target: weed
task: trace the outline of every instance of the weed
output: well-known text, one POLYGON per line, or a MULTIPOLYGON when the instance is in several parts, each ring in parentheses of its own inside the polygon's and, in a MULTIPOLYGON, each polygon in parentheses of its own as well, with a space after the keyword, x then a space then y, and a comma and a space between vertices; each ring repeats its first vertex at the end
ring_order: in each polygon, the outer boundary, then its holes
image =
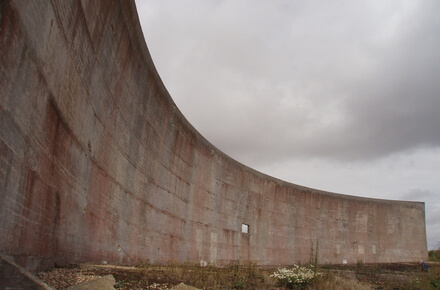
POLYGON ((305 287, 305 289, 323 289, 327 290, 330 289, 363 290, 370 290, 375 289, 365 282, 361 282, 354 278, 344 277, 339 276, 332 273, 325 273, 323 276, 318 277, 305 287))
MULTIPOLYGON (((377 264, 347 265, 320 265, 320 270, 325 273, 320 275, 305 283, 298 283, 294 284, 282 283, 279 277, 273 277, 275 269, 260 267, 252 263, 242 264, 237 260, 225 266, 203 265, 192 263, 179 263, 172 260, 166 263, 145 263, 137 268, 121 267, 82 266, 77 268, 62 269, 72 274, 80 273, 84 275, 101 276, 112 274, 115 278, 116 282, 115 288, 120 290, 133 289, 167 289, 182 283, 201 289, 238 289, 242 290, 251 289, 282 289, 291 288, 314 289, 408 289, 440 289, 440 269, 434 265, 430 267, 429 272, 421 272, 417 263, 409 264, 377 264)), ((64 284, 52 285, 59 289, 65 289, 64 284)), ((301 268, 307 268, 314 273, 313 267, 296 267, 301 268)), ((61 269, 53 269, 59 272, 61 269)), ((63 272, 63 277, 67 275, 63 272)))
POLYGON ((114 288, 118 289, 126 287, 129 284, 128 281, 124 280, 119 280, 121 281, 117 281, 117 282, 114 286, 114 288))
POLYGON ((309 283, 322 274, 316 272, 310 267, 305 267, 294 265, 294 267, 289 269, 285 268, 279 269, 273 274, 270 276, 277 278, 282 286, 286 286, 292 288, 299 288, 309 283))
POLYGON ((431 261, 436 262, 440 262, 440 247, 436 250, 432 250, 428 251, 429 259, 431 261))
POLYGON ((438 276, 437 277, 432 279, 431 282, 432 287, 435 289, 440 289, 440 273, 436 275, 438 276))

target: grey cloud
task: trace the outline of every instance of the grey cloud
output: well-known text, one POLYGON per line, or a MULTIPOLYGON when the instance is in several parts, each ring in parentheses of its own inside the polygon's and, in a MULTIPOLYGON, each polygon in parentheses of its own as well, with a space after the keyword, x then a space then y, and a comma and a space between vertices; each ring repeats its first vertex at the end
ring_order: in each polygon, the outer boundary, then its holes
POLYGON ((165 73, 165 83, 179 106, 196 128, 220 149, 246 163, 255 159, 275 162, 288 156, 297 158, 315 156, 345 160, 379 158, 392 153, 420 146, 439 146, 440 134, 433 133, 440 124, 440 115, 435 113, 440 104, 440 86, 438 81, 440 65, 438 54, 440 43, 437 33, 440 29, 433 4, 420 3, 415 8, 408 2, 394 6, 379 3, 359 2, 340 7, 332 3, 279 1, 275 4, 259 1, 249 9, 249 3, 225 1, 203 3, 199 1, 196 6, 158 4, 167 23, 163 30, 152 29, 147 32, 159 46, 157 53, 153 50, 152 56, 158 55, 158 68, 165 73), (163 37, 164 31, 172 36, 163 37), (167 56, 160 59, 162 53, 167 56))
MULTIPOLYGON (((436 197, 436 194, 435 194, 429 190, 424 189, 414 189, 402 195, 402 199, 405 200, 412 200, 416 201, 432 197, 436 197)), ((440 197, 438 197, 439 202, 440 201, 440 197)))

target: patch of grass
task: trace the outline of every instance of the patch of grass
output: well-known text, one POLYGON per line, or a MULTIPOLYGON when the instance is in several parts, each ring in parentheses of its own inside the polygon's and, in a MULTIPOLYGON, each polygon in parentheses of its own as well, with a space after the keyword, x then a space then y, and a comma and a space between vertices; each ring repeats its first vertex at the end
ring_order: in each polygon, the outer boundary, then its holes
POLYGON ((440 267, 435 265, 434 265, 430 268, 429 272, 429 276, 430 284, 433 289, 440 289, 440 267))
POLYGON ((315 279, 309 284, 304 288, 307 289, 327 290, 329 289, 352 290, 367 290, 376 289, 367 283, 358 281, 357 279, 353 278, 342 277, 333 273, 328 272, 323 275, 315 279))
POLYGON ((242 265, 238 262, 234 262, 222 267, 217 267, 212 265, 202 266, 198 264, 187 264, 167 263, 166 266, 148 266, 142 269, 144 277, 150 277, 162 281, 167 281, 172 284, 184 283, 198 288, 209 289, 267 289, 273 287, 273 279, 267 279, 269 275, 265 275, 262 270, 252 263, 242 265))

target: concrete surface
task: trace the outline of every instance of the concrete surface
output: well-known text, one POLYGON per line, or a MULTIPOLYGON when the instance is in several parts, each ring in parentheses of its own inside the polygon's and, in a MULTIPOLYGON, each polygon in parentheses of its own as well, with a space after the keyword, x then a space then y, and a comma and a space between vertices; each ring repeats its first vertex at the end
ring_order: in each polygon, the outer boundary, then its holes
POLYGON ((25 269, 13 262, 2 254, 0 254, 0 289, 31 290, 49 290, 54 289, 46 284, 31 273, 25 269))
POLYGON ((170 260, 225 264, 234 260, 253 261, 262 265, 283 265, 309 261, 317 254, 319 263, 353 263, 418 261, 427 258, 424 203, 369 199, 324 192, 291 184, 260 173, 237 162, 215 148, 191 126, 175 105, 161 81, 149 54, 140 26, 134 1, 122 0, 91 1, 7 0, 0 3, 0 252, 12 257, 15 262, 33 271, 52 267, 54 263, 89 262, 133 265, 145 260, 156 261, 170 260), (241 233, 242 224, 249 224, 249 234, 241 233))

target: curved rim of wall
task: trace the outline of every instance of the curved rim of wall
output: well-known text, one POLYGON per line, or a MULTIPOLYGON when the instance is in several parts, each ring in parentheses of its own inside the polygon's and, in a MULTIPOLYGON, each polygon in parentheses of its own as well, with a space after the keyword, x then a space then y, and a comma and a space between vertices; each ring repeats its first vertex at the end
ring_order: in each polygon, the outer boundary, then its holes
POLYGON ((136 24, 136 35, 132 38, 138 40, 141 52, 141 56, 147 67, 150 67, 152 75, 160 89, 159 94, 167 100, 172 108, 173 114, 180 119, 190 131, 194 132, 198 139, 213 150, 218 154, 223 156, 234 163, 239 167, 251 173, 264 178, 268 178, 279 184, 281 184, 301 190, 306 190, 317 194, 346 199, 367 201, 371 201, 387 203, 390 202, 394 203, 411 204, 417 203, 424 204, 422 201, 412 201, 394 200, 356 196, 352 195, 330 192, 296 184, 282 180, 256 170, 238 161, 228 155, 219 149, 205 138, 186 118, 176 105, 164 84, 155 66, 147 45, 144 34, 142 30, 136 5, 134 0, 131 0, 135 14, 133 15, 137 15, 136 24))
POLYGON ((154 64, 154 62, 148 49, 144 34, 140 24, 138 11, 134 0, 132 0, 133 6, 136 7, 135 15, 137 15, 136 35, 135 39, 139 40, 139 43, 144 63, 151 68, 152 75, 155 79, 158 85, 160 90, 159 94, 166 98, 167 100, 172 106, 173 113, 177 115, 190 130, 196 134, 197 138, 219 154, 234 162, 237 166, 258 176, 271 179, 279 184, 282 184, 299 189, 311 191, 318 194, 341 198, 361 200, 368 201, 402 203, 425 203, 420 201, 414 201, 392 200, 376 198, 364 197, 330 192, 299 185, 285 181, 258 171, 234 159, 216 147, 210 142, 200 133, 197 130, 186 118, 176 105, 164 84, 154 64))

